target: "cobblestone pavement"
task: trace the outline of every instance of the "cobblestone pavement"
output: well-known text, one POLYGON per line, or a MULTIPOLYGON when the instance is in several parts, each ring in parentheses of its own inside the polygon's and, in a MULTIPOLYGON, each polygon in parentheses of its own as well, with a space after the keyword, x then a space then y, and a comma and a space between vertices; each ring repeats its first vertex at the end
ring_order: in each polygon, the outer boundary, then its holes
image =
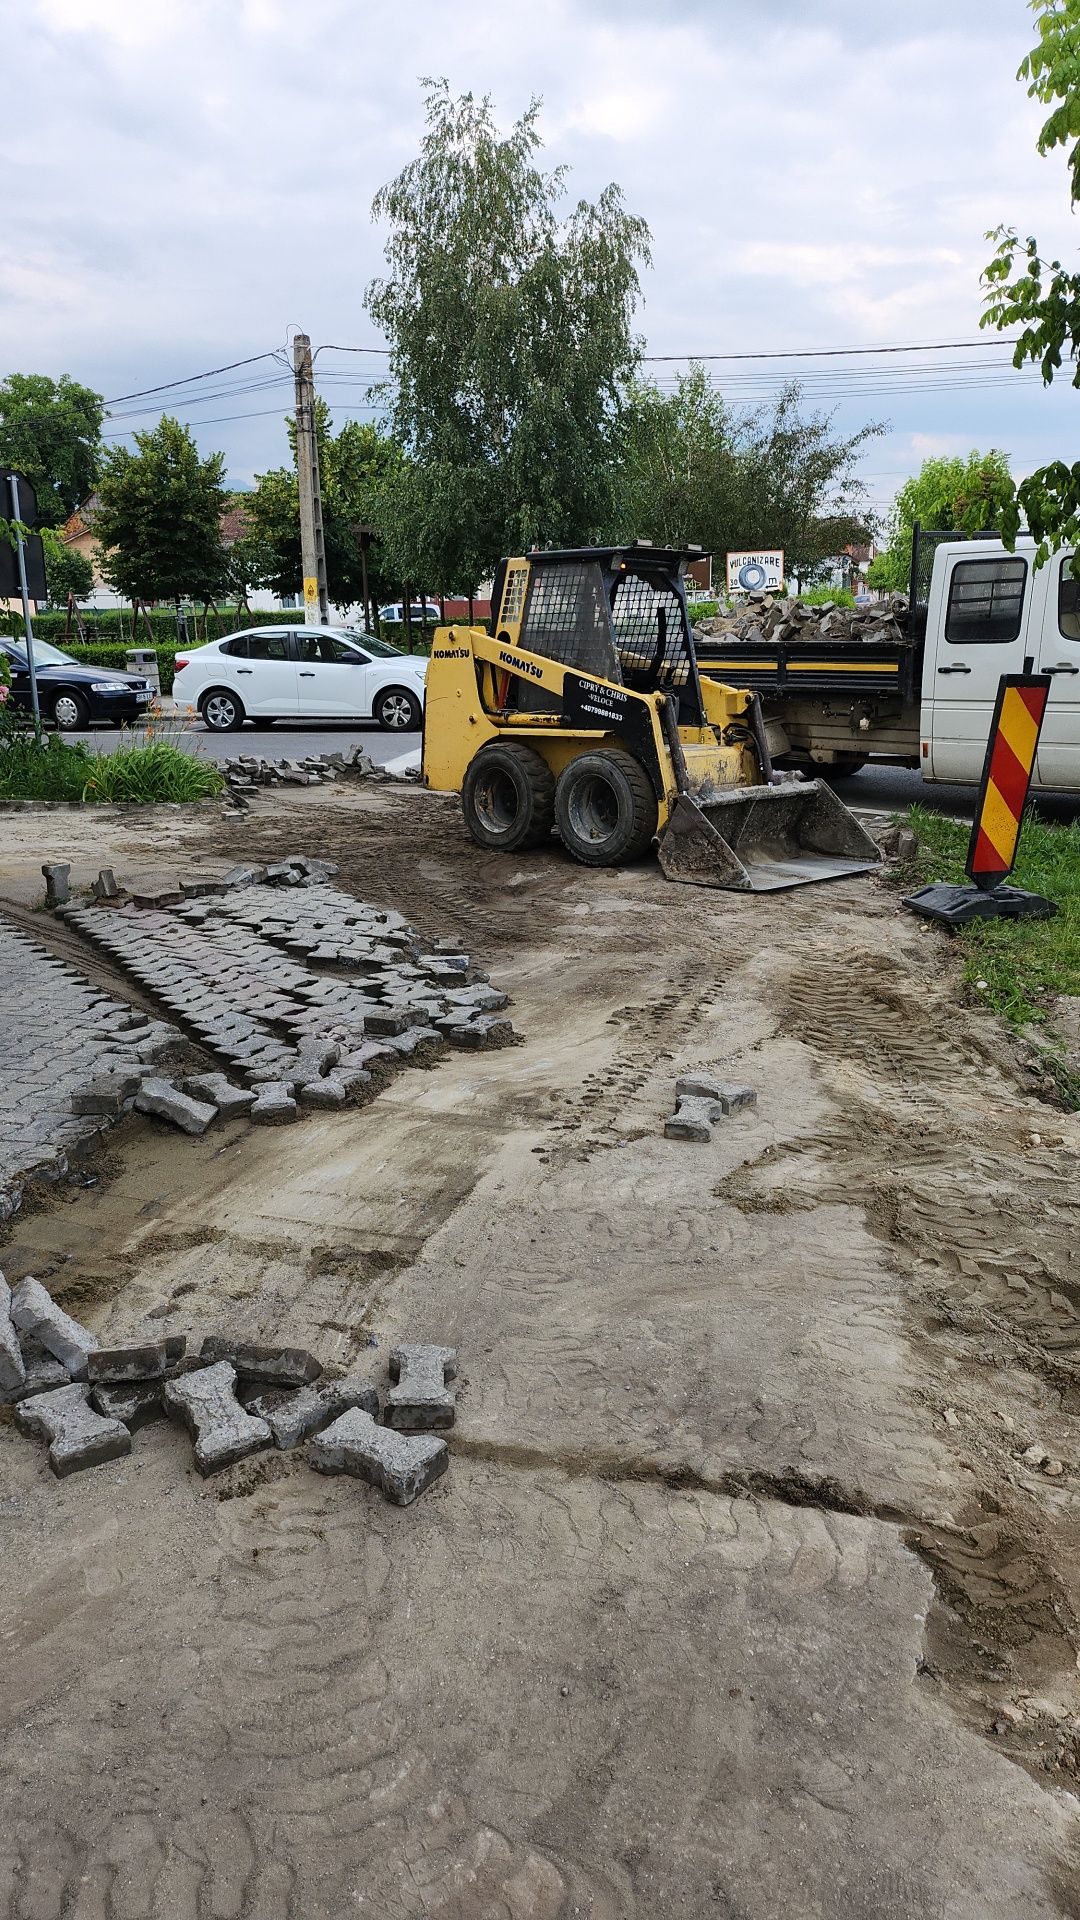
POLYGON ((360 1097, 407 1061, 425 1065, 448 1045, 475 1048, 508 1044, 514 1037, 509 1020, 497 1016, 508 1001, 452 942, 425 943, 400 914, 366 904, 323 882, 280 886, 255 880, 215 896, 155 906, 67 908, 65 916, 163 1002, 190 1033, 251 1086, 278 1081, 318 1106, 360 1097))
POLYGON ((155 1021, 105 994, 39 944, 0 920, 0 1030, 3 1034, 0 1085, 0 1220, 9 1219, 18 1207, 24 1182, 29 1178, 62 1179, 69 1161, 95 1144, 112 1120, 108 1114, 74 1114, 71 1103, 91 1082, 112 1071, 149 1066, 180 1038, 175 1027, 155 1021))

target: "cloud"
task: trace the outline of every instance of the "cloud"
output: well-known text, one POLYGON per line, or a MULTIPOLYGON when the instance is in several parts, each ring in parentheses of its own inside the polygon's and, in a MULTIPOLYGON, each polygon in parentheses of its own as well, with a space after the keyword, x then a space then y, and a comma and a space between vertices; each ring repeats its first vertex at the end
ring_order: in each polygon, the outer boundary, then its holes
MULTIPOLYGON (((428 0, 306 0, 302 9, 270 0, 0 0, 12 113, 4 121, 6 200, 0 256, 0 367, 73 373, 111 396, 270 349, 298 322, 319 342, 372 343, 362 293, 381 265, 381 237, 368 216, 374 192, 416 152, 423 122, 418 75, 446 74, 454 91, 490 92, 503 125, 542 93, 546 163, 569 165, 569 196, 594 196, 613 178, 652 228, 654 258, 639 322, 653 352, 729 351, 976 337, 986 228, 1012 218, 1056 249, 1074 247, 1062 163, 1034 152, 1040 113, 1013 78, 1033 25, 1018 0, 959 0, 947 11, 924 0, 878 8, 838 0, 598 0, 474 0, 462 9, 428 0)), ((888 469, 915 454, 914 435, 1014 445, 1029 465, 1065 445, 1070 398, 1026 385, 879 391, 837 378, 807 388, 848 430, 875 416, 891 420, 895 444, 872 459, 888 469)), ((197 430, 204 447, 222 446, 238 479, 283 459, 287 385, 182 408, 192 420, 247 413, 197 430)), ((330 396, 341 414, 364 407, 368 365, 324 355, 330 396)))

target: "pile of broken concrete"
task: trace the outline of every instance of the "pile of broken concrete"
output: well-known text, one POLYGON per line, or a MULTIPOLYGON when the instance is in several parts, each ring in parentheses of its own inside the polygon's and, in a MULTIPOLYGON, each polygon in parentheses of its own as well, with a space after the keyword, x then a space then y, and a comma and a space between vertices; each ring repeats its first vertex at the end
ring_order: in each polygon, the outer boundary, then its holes
POLYGON ((231 792, 238 796, 250 796, 261 789, 288 786, 317 786, 335 781, 342 777, 358 779, 393 778, 376 765, 359 744, 353 743, 344 749, 297 759, 284 757, 276 758, 244 754, 218 762, 231 792))
POLYGON ((198 1355, 187 1356, 185 1337, 173 1337, 108 1349, 58 1305, 39 1281, 28 1276, 11 1289, 0 1274, 0 1403, 13 1404, 19 1428, 48 1442, 48 1464, 58 1478, 129 1454, 132 1432, 156 1419, 171 1418, 184 1425, 194 1438, 194 1461, 199 1474, 210 1475, 271 1447, 286 1451, 304 1445, 307 1463, 323 1474, 347 1474, 376 1486, 395 1504, 408 1505, 447 1469, 449 1450, 434 1430, 452 1427, 456 1410, 456 1354, 453 1349, 415 1344, 398 1346, 389 1356, 390 1379, 380 1420, 379 1392, 369 1380, 330 1376, 307 1350, 259 1345, 217 1334, 205 1337, 198 1355))
POLYGON ((788 644, 814 646, 827 642, 895 646, 904 645, 909 601, 905 594, 895 593, 865 608, 850 608, 831 601, 813 606, 795 597, 752 597, 746 606, 731 613, 702 620, 695 625, 695 634, 706 639, 719 636, 745 644, 788 644))

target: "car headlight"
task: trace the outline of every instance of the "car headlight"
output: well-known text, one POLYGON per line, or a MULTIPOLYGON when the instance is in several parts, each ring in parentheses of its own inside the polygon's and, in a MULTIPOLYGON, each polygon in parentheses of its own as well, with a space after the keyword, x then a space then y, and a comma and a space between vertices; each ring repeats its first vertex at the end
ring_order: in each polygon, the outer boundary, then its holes
POLYGON ((131 690, 125 683, 107 682, 91 683, 90 690, 95 693, 106 694, 117 694, 126 692, 131 690))

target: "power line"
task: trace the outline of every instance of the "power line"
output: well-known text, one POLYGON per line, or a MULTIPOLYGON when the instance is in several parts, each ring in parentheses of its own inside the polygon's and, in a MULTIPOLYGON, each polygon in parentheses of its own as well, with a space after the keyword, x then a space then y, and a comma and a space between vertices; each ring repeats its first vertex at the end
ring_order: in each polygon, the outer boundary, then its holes
POLYGON ((758 352, 714 353, 643 354, 642 359, 650 362, 691 360, 698 361, 727 360, 731 361, 764 360, 949 351, 961 348, 1015 346, 1015 341, 982 338, 981 339, 934 343, 874 346, 851 346, 822 349, 804 349, 758 352))
POLYGON ((214 368, 193 376, 189 376, 162 384, 158 386, 118 396, 105 403, 107 408, 125 401, 169 391, 174 388, 185 385, 189 385, 225 372, 269 358, 277 358, 277 350, 270 350, 223 366, 214 368))

